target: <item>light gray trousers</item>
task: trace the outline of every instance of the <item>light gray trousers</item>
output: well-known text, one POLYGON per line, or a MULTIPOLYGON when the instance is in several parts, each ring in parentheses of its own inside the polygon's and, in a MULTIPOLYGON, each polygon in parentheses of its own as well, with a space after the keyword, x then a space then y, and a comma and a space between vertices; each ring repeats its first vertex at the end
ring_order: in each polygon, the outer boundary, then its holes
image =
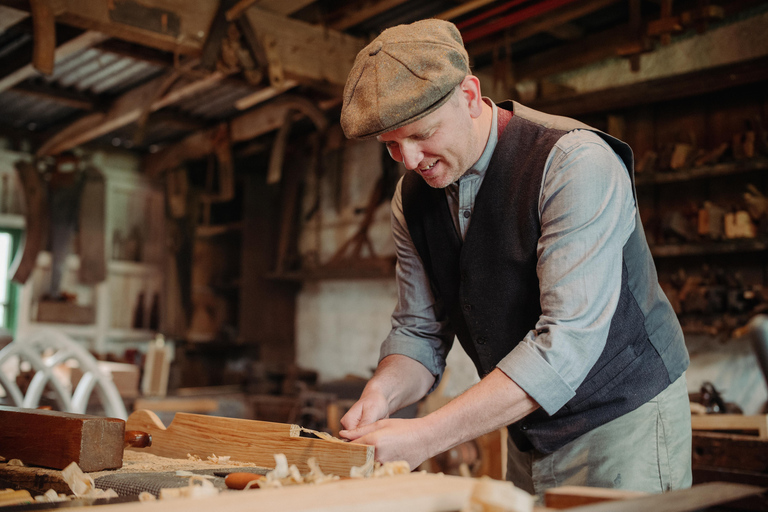
POLYGON ((535 450, 521 453, 509 438, 508 443, 507 479, 520 488, 537 496, 542 502, 545 490, 554 486, 574 485, 632 490, 657 493, 669 490, 690 487, 692 482, 691 461, 692 438, 689 400, 684 374, 653 399, 636 409, 583 435, 551 454, 544 454, 535 450))

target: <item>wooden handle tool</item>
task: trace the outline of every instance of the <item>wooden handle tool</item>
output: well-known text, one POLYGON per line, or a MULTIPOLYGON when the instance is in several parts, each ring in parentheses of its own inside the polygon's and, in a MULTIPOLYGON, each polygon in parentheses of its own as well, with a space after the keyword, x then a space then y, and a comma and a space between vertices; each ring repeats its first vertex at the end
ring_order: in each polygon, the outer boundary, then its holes
POLYGON ((137 448, 141 448, 150 447, 152 444, 152 438, 151 434, 143 431, 135 430, 129 430, 125 432, 124 441, 124 448, 130 447, 137 448))

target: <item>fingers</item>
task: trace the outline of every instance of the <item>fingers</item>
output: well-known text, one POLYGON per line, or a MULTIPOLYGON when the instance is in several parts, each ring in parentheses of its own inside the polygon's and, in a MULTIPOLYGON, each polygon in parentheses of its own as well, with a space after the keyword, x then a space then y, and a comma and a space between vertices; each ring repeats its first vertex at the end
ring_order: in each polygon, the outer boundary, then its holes
POLYGON ((340 420, 341 425, 346 429, 341 431, 355 429, 359 425, 362 417, 362 411, 363 409, 360 401, 356 402, 340 420))
POLYGON ((380 422, 363 425, 354 429, 340 430, 339 435, 351 441, 355 441, 364 436, 381 428, 380 422))

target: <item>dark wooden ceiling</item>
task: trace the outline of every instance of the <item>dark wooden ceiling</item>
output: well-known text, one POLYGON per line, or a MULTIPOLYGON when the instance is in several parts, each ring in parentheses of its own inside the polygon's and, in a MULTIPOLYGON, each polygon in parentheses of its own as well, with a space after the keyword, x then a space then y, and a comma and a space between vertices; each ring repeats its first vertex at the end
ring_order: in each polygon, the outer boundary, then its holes
POLYGON ((24 139, 38 155, 55 155, 85 144, 109 144, 149 153, 153 171, 160 172, 184 159, 215 151, 217 134, 227 133, 231 144, 248 141, 278 129, 289 111, 317 122, 332 121, 338 115, 342 86, 357 50, 386 27, 430 17, 449 19, 460 28, 475 71, 495 77, 513 97, 515 83, 524 80, 544 81, 550 75, 620 55, 637 67, 640 55, 669 42, 670 38, 688 31, 703 31, 713 24, 768 3, 751 0, 722 1, 686 0, 466 0, 221 0, 0 0, 0 134, 16 141, 24 139))

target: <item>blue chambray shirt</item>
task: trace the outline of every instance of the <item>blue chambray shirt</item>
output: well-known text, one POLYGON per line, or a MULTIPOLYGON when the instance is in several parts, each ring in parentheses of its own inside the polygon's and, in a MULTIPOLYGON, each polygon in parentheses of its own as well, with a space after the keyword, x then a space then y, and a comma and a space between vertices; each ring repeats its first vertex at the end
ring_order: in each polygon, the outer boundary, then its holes
MULTIPOLYGON (((537 270, 540 286, 541 316, 525 337, 496 366, 518 384, 549 414, 553 414, 572 398, 603 350, 620 292, 623 247, 635 227, 636 207, 631 180, 623 162, 599 136, 587 130, 576 130, 564 135, 553 148, 548 158, 542 180, 539 202, 541 233, 537 248, 537 270)), ((380 359, 392 354, 402 354, 422 363, 439 381, 455 336, 449 325, 442 303, 436 299, 420 258, 409 234, 402 207, 401 180, 392 200, 392 227, 397 257, 398 303, 392 315, 392 330, 381 346, 380 359)), ((485 99, 494 109, 489 140, 480 158, 470 170, 445 191, 457 231, 464 239, 470 224, 475 200, 497 143, 498 110, 495 104, 485 99)))

